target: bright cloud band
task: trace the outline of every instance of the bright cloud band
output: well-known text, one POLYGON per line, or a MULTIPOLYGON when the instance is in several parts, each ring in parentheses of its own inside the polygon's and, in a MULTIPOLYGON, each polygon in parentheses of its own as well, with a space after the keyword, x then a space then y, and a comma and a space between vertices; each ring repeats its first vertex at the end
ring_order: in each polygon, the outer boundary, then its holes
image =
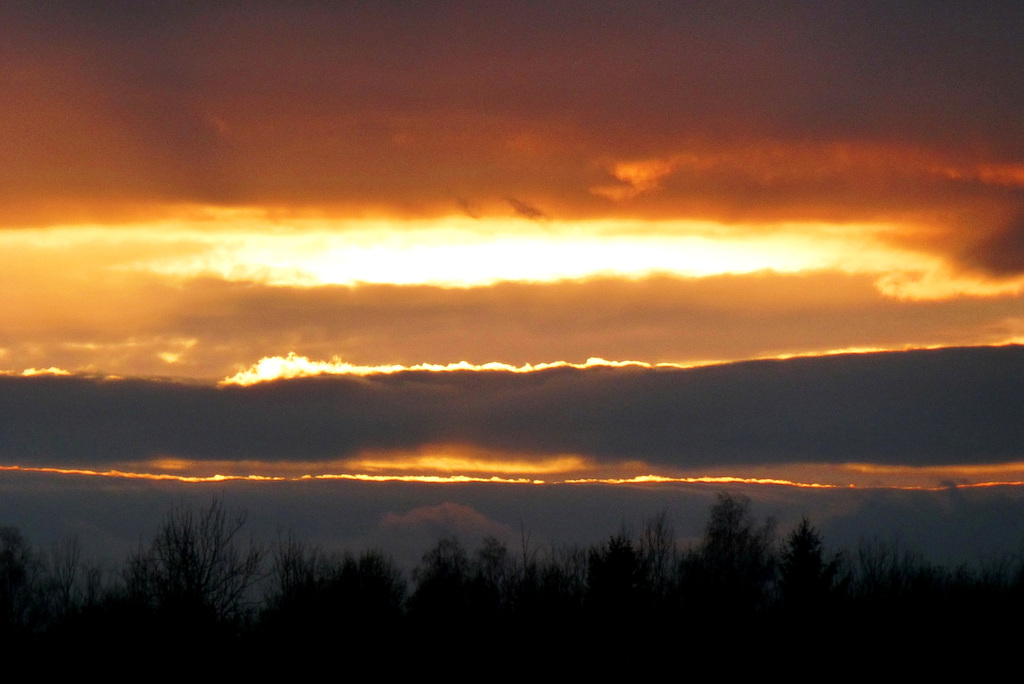
POLYGON ((259 210, 226 212, 208 207, 191 220, 117 226, 73 226, 0 232, 0 246, 14 257, 30 262, 46 257, 53 265, 71 257, 112 274, 149 274, 174 279, 212 278, 296 287, 373 284, 477 287, 502 282, 551 282, 599 277, 639 278, 658 274, 689 278, 768 271, 783 273, 831 271, 875 276, 879 290, 888 295, 917 299, 943 298, 959 294, 988 295, 1019 292, 1024 279, 983 277, 953 269, 937 255, 901 246, 902 234, 926 231, 919 226, 878 223, 832 223, 727 224, 704 221, 660 220, 643 221, 603 220, 533 222, 519 219, 449 217, 429 220, 272 220, 259 210))

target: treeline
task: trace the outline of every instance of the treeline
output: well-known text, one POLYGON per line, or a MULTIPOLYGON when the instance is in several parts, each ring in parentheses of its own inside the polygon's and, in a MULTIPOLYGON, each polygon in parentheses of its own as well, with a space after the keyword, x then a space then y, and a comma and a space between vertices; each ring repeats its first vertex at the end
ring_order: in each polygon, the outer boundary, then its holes
POLYGON ((268 549, 242 538, 245 516, 227 510, 219 499, 199 512, 185 506, 170 512, 150 543, 139 546, 116 573, 84 565, 76 542, 61 543, 43 554, 12 528, 0 528, 0 648, 85 653, 113 646, 134 653, 180 652, 195 656, 308 653, 356 655, 396 667, 395 653, 426 658, 453 651, 480 662, 504 657, 512 649, 564 663, 613 653, 658 652, 685 644, 691 654, 726 656, 736 648, 765 656, 796 643, 819 654, 847 652, 852 643, 878 653, 895 653, 913 639, 935 648, 1016 643, 1024 594, 1024 564, 1018 555, 984 567, 944 568, 888 544, 866 542, 853 551, 831 554, 809 520, 780 536, 771 520, 755 521, 747 499, 722 493, 712 508, 702 538, 688 548, 678 546, 664 513, 645 521, 636 535, 621 531, 592 546, 536 547, 524 540, 515 548, 488 537, 473 551, 451 536, 439 539, 407 577, 387 555, 374 551, 333 556, 291 537, 268 549))

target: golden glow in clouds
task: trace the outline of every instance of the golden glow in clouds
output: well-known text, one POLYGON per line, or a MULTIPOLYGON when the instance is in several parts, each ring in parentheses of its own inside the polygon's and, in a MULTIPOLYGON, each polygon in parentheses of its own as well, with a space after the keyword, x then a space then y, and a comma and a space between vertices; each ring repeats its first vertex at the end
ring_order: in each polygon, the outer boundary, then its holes
POLYGON ((191 234, 185 226, 174 231, 181 242, 196 240, 196 253, 135 261, 125 267, 179 277, 214 276, 230 280, 252 280, 279 285, 428 284, 467 287, 506 281, 548 282, 605 275, 636 277, 657 273, 694 277, 731 273, 748 273, 766 269, 788 272, 829 267, 839 256, 838 244, 807 248, 784 233, 762 237, 707 222, 623 222, 619 221, 547 222, 539 226, 522 220, 475 220, 453 217, 431 221, 312 223, 302 221, 286 226, 250 225, 243 233, 230 232, 191 234))
POLYGON ((42 260, 57 274, 66 266, 74 272, 147 273, 175 279, 206 277, 288 286, 351 285, 362 283, 472 287, 507 281, 546 282, 604 276, 636 278, 657 274, 691 277, 752 273, 767 270, 783 273, 826 270, 877 275, 881 292, 892 296, 927 299, 963 293, 981 295, 1020 291, 1022 281, 999 282, 957 275, 937 256, 895 247, 892 238, 915 227, 890 224, 834 224, 818 223, 726 224, 707 221, 635 220, 528 221, 521 219, 472 219, 458 216, 415 220, 341 220, 307 219, 275 220, 258 211, 219 212, 212 209, 184 220, 115 226, 83 226, 5 231, 0 235, 0 247, 13 258, 31 262, 42 260))

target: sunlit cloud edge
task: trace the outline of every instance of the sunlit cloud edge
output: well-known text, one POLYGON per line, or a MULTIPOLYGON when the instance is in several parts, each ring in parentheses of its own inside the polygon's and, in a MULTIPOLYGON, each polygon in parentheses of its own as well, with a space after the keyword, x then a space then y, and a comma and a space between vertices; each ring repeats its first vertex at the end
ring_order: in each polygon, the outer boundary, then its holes
POLYGON ((936 492, 945 490, 1024 486, 1024 480, 990 480, 974 482, 946 482, 934 485, 916 484, 845 484, 805 482, 780 478, 729 476, 673 476, 649 474, 626 477, 603 477, 545 480, 536 478, 469 475, 378 474, 356 473, 327 473, 291 476, 247 474, 243 475, 193 475, 162 473, 152 473, 115 469, 62 468, 39 466, 0 465, 0 472, 15 474, 37 474, 67 477, 94 477, 176 483, 195 485, 236 482, 269 484, 341 480, 368 483, 400 483, 438 485, 480 484, 549 486, 582 486, 593 485, 622 486, 691 485, 728 486, 732 485, 763 486, 818 490, 887 490, 936 492))
POLYGON ((1012 336, 996 344, 971 345, 911 344, 884 346, 859 346, 791 353, 732 360, 706 360, 686 362, 649 362, 634 360, 608 360, 592 356, 584 362, 556 361, 517 365, 497 361, 475 364, 465 361, 442 364, 437 363, 366 365, 350 363, 338 357, 320 361, 290 352, 284 356, 268 356, 262 358, 247 369, 219 381, 220 386, 234 385, 247 386, 263 382, 329 375, 350 375, 359 376, 386 375, 409 372, 484 372, 529 373, 561 368, 569 368, 581 370, 600 368, 683 369, 757 361, 782 360, 854 354, 865 354, 908 351, 918 351, 956 347, 988 348, 1024 344, 1024 337, 1012 336))

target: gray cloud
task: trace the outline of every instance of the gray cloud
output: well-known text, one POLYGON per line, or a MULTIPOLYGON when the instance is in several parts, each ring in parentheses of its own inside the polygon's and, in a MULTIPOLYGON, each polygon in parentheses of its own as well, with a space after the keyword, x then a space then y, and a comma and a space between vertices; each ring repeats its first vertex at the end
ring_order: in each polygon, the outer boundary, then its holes
POLYGON ((412 449, 431 444, 465 445, 516 453, 552 454, 579 453, 608 463, 634 459, 674 466, 809 462, 861 462, 920 465, 1018 461, 1024 434, 1021 394, 1024 383, 1024 347, 1003 347, 854 355, 737 364, 688 370, 622 368, 560 369, 524 374, 497 372, 411 372, 361 378, 332 376, 270 382, 248 387, 217 387, 138 380, 101 380, 73 377, 0 378, 0 457, 9 463, 55 465, 107 463, 166 455, 192 459, 306 461, 342 458, 367 450, 412 449))

